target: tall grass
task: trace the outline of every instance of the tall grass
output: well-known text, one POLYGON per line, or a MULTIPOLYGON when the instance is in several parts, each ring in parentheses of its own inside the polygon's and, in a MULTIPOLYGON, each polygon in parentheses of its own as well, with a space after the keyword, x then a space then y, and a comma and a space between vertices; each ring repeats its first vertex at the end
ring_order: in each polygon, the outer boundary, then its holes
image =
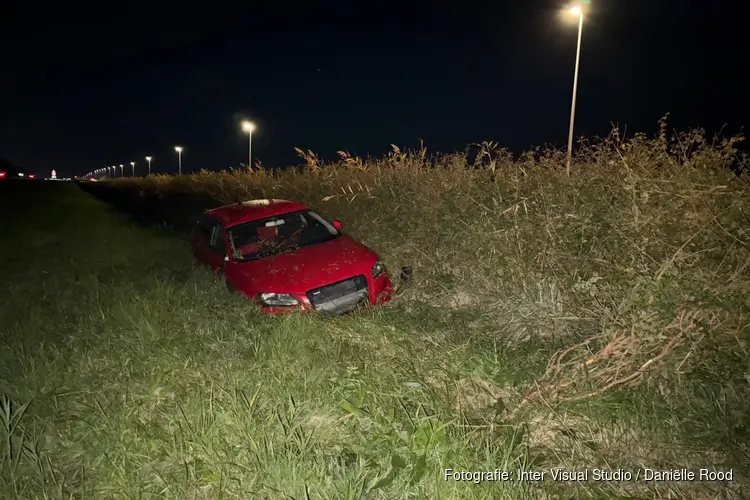
MULTIPOLYGON (((38 451, 54 469, 37 474, 46 481, 68 471, 67 491, 115 497, 361 498, 534 498, 560 495, 587 498, 627 495, 642 498, 739 498, 747 494, 750 375, 748 336, 750 237, 748 184, 741 172, 748 164, 734 149, 737 139, 708 141, 699 130, 667 138, 665 122, 658 137, 621 138, 618 132, 580 149, 570 178, 564 174, 564 151, 534 150, 516 159, 493 143, 478 145, 476 154, 431 155, 424 147, 364 161, 341 152, 339 162, 325 165, 313 152, 297 149, 306 165, 282 171, 208 172, 178 177, 158 176, 85 185, 87 189, 140 220, 186 229, 205 208, 252 198, 284 198, 303 201, 344 222, 345 230, 377 250, 391 267, 413 265, 415 282, 400 300, 376 312, 324 321, 296 316, 277 320, 259 317, 239 298, 231 297, 202 270, 187 267, 188 250, 158 230, 141 236, 123 220, 102 220, 113 232, 138 238, 116 250, 125 262, 144 251, 155 261, 116 275, 105 297, 87 284, 86 306, 69 323, 85 334, 67 359, 75 361, 74 387, 106 391, 29 408, 12 422, 49 421, 62 440, 38 451), (443 470, 552 469, 734 468, 734 482, 498 482, 479 485, 445 480, 443 470), (85 478, 77 472, 89 467, 96 472, 85 478), (81 419, 62 425, 60 415, 81 419), (169 255, 146 250, 169 247, 169 255)), ((54 341, 37 353, 13 350, 24 389, 10 398, 25 403, 44 386, 43 378, 62 374, 54 341)), ((4 459, 6 484, 39 492, 39 482, 19 478, 13 459, 4 459)), ((17 326, 6 338, 12 347, 24 330, 17 326)))
MULTIPOLYGON (((483 143, 472 165, 464 153, 428 158, 426 149, 404 153, 396 146, 387 158, 366 162, 340 151, 341 161, 322 168, 316 154, 297 148, 306 168, 272 173, 260 171, 231 174, 205 171, 180 178, 164 176, 117 182, 116 190, 131 190, 130 207, 143 212, 152 211, 151 200, 183 194, 203 195, 201 208, 259 197, 280 197, 304 201, 344 220, 351 233, 378 249, 393 267, 406 262, 414 266, 418 280, 409 300, 452 309, 473 309, 477 320, 487 319, 485 339, 523 340, 533 336, 554 339, 582 333, 581 342, 567 346, 551 359, 539 391, 532 391, 526 398, 582 399, 624 385, 635 385, 689 339, 723 331, 730 337, 742 327, 749 259, 747 182, 730 169, 745 168, 734 147, 741 137, 709 143, 701 131, 678 134, 670 141, 666 139, 666 121, 655 140, 639 135, 624 141, 616 129, 607 139, 585 146, 578 156, 574 175, 568 179, 559 168, 563 152, 554 150, 528 152, 516 161, 493 143, 483 143)), ((192 222, 193 212, 172 215, 166 223, 192 222)), ((690 356, 681 366, 686 369, 694 360, 690 356)), ((195 198, 187 202, 198 211, 195 198)))

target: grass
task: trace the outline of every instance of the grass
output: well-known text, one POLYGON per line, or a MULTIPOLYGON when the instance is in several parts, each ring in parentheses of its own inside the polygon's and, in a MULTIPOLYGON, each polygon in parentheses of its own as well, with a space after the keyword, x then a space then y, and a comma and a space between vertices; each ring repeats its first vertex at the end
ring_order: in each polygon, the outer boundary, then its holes
POLYGON ((382 499, 433 498, 742 498, 748 496, 750 368, 748 357, 750 205, 746 180, 732 173, 733 142, 709 143, 698 133, 623 140, 616 134, 583 149, 569 179, 564 174, 564 155, 556 151, 534 151, 515 161, 492 143, 484 143, 475 159, 465 155, 429 156, 424 149, 366 161, 341 154, 341 161, 329 166, 299 148, 307 166, 297 170, 232 174, 209 172, 175 178, 158 176, 85 186, 97 199, 70 183, 5 183, 0 269, 5 284, 0 299, 0 498, 245 498, 382 499), (326 320, 295 316, 268 319, 231 294, 207 270, 194 266, 182 232, 205 207, 254 197, 297 198, 344 222, 347 231, 379 251, 391 268, 412 264, 416 282, 398 302, 378 310, 326 320), (552 481, 549 470, 560 466, 570 470, 709 469, 734 471, 733 481, 552 481), (461 471, 546 471, 546 482, 445 480, 445 468, 461 471))

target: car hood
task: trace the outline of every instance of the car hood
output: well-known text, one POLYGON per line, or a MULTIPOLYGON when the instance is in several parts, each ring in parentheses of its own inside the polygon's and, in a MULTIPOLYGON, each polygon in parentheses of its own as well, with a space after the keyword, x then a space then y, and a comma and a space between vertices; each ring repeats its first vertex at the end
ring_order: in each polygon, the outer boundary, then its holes
POLYGON ((249 294, 267 292, 303 294, 311 289, 342 280, 358 274, 368 274, 378 259, 378 255, 366 246, 345 235, 342 235, 330 241, 306 247, 290 252, 257 260, 233 264, 230 272, 228 269, 228 278, 236 277, 235 286, 249 294))

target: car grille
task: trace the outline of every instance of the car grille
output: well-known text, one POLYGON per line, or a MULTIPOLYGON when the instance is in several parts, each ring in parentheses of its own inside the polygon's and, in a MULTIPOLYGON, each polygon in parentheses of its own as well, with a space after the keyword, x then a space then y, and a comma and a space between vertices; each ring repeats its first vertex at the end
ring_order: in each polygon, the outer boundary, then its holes
POLYGON ((359 275, 348 279, 309 291, 307 296, 315 310, 332 314, 342 314, 353 309, 368 296, 367 281, 365 275, 359 275))

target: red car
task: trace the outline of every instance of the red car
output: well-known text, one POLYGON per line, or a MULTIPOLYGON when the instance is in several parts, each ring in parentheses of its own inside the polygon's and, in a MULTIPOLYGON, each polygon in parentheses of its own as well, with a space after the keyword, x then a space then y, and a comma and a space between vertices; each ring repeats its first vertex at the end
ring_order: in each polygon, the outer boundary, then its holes
POLYGON ((393 297, 394 289, 387 270, 374 251, 342 233, 342 224, 336 220, 330 222, 303 204, 284 200, 252 200, 210 210, 199 219, 190 236, 190 244, 197 260, 212 267, 216 273, 223 276, 230 291, 238 291, 257 303, 264 312, 271 314, 299 310, 340 314, 351 310, 363 302, 372 306, 387 302, 393 297))

